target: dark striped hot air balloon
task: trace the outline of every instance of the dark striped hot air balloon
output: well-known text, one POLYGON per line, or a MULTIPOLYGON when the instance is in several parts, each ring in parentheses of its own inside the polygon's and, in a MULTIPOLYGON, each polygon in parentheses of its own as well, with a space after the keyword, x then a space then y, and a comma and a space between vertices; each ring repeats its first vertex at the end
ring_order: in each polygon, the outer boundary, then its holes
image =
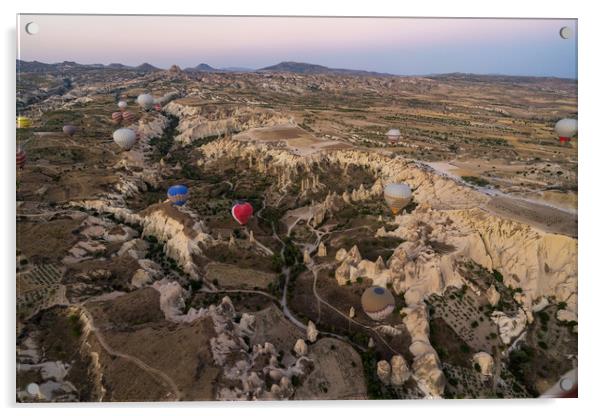
POLYGON ((177 206, 181 206, 185 204, 189 197, 189 192, 188 188, 184 185, 174 185, 169 188, 167 192, 167 196, 172 203, 177 206))
POLYGON ((16 164, 19 169, 23 169, 24 166, 26 161, 26 154, 24 150, 20 148, 18 148, 16 152, 16 164))
POLYGON ((77 128, 75 126, 71 125, 66 125, 63 127, 63 131, 67 136, 72 137, 75 133, 77 130, 77 128))
POLYGON ((127 124, 130 124, 134 122, 136 118, 134 114, 132 112, 128 111, 124 111, 122 114, 123 121, 127 124))
POLYGON ((123 118, 123 116, 121 112, 113 112, 112 115, 112 120, 114 124, 119 124, 122 122, 123 118))

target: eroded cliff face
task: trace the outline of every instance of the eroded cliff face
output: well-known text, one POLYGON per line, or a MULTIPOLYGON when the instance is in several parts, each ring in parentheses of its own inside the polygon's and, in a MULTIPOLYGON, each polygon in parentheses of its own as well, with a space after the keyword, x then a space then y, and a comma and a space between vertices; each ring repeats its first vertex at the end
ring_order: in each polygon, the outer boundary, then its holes
POLYGON ((163 108, 167 113, 177 116, 180 120, 178 128, 180 134, 175 137, 176 141, 183 144, 189 144, 196 140, 208 137, 226 135, 256 127, 271 126, 291 122, 289 117, 271 110, 254 107, 238 106, 224 107, 184 105, 176 101, 172 101, 163 108))
POLYGON ((210 244, 213 240, 211 236, 204 232, 204 224, 191 212, 183 208, 176 207, 170 204, 158 204, 146 210, 141 222, 143 229, 143 236, 153 236, 164 244, 164 251, 167 256, 175 260, 192 279, 200 279, 200 273, 194 257, 202 255, 201 244, 210 244))

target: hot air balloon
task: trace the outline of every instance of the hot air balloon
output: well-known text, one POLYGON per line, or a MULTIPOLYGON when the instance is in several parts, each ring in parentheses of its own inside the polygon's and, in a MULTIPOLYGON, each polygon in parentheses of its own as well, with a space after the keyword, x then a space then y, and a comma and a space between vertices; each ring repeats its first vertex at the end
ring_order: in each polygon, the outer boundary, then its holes
POLYGON ((75 133, 77 130, 77 128, 75 126, 71 125, 66 125, 63 127, 63 131, 67 136, 72 137, 75 133))
POLYGON ((26 386, 26 390, 29 395, 34 398, 42 398, 42 394, 38 384, 36 383, 30 383, 26 386))
POLYGON ((153 107, 154 103, 154 98, 149 94, 142 94, 138 96, 137 101, 140 106, 146 111, 148 111, 153 107))
POLYGON ((158 112, 160 112, 162 109, 161 105, 158 103, 157 102, 154 106, 154 110, 158 112))
POLYGON ((18 148, 16 152, 16 164, 19 169, 23 169, 24 166, 26 161, 26 154, 24 150, 20 148, 18 148))
POLYGON ((118 108, 122 111, 124 111, 127 107, 127 102, 123 100, 122 100, 118 102, 118 108))
POLYGON ((114 124, 118 124, 122 122, 123 118, 123 116, 121 112, 113 112, 112 115, 112 120, 114 124))
POLYGON ((384 198, 394 215, 395 215, 406 206, 407 206, 412 198, 411 188, 407 185, 403 183, 393 183, 386 186, 384 190, 384 198))
POLYGON ((394 144, 398 142, 400 138, 401 134, 399 129, 390 129, 385 135, 389 141, 390 144, 394 144))
POLYGON ((121 148, 125 150, 129 150, 135 145, 136 141, 136 135, 134 131, 128 128, 120 128, 113 133, 113 139, 121 148))
POLYGON ((184 185, 174 185, 169 188, 167 192, 168 198, 173 204, 177 206, 181 206, 185 204, 189 197, 189 192, 188 188, 184 185))
POLYGON ((578 123, 576 119, 565 118, 558 121, 555 126, 555 131, 558 136, 561 143, 569 142, 571 139, 577 132, 578 123))
POLYGON ((372 320, 382 320, 389 316, 395 310, 395 301, 393 296, 389 290, 383 287, 377 286, 373 286, 366 289, 362 295, 361 300, 362 309, 372 320))
POLYGON ((242 202, 236 201, 231 210, 232 215, 235 220, 241 225, 246 225, 249 220, 253 214, 253 207, 250 203, 246 202, 242 202))
POLYGON ((27 118, 29 117, 20 116, 18 117, 17 118, 17 128, 30 128, 32 125, 31 119, 27 118))
POLYGON ((122 114, 123 121, 127 124, 130 124, 134 122, 136 118, 134 114, 129 111, 124 111, 122 114))

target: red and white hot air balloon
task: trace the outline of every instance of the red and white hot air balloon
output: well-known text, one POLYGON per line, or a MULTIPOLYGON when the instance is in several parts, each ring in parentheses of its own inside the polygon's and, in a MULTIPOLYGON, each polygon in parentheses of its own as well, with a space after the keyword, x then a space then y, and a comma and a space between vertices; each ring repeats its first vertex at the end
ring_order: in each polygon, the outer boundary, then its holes
POLYGON ((112 115, 112 120, 114 124, 119 124, 122 122, 123 118, 122 112, 113 112, 112 115))
POLYGON ((16 152, 16 164, 19 169, 23 169, 24 166, 26 161, 26 154, 24 150, 20 148, 18 148, 16 152))
POLYGON ((160 112, 162 109, 161 104, 157 103, 155 104, 154 105, 154 110, 158 112, 160 112))
POLYGON ((237 201, 233 206, 231 210, 232 215, 235 220, 241 225, 246 225, 249 220, 253 214, 253 207, 250 203, 237 201))
POLYGON ((576 119, 565 118, 558 121, 555 126, 555 131, 559 138, 560 143, 563 143, 571 141, 571 139, 577 132, 578 123, 576 119))
POLYGON ((134 114, 132 112, 128 111, 124 111, 122 114, 123 121, 127 124, 130 124, 134 122, 136 118, 134 114))

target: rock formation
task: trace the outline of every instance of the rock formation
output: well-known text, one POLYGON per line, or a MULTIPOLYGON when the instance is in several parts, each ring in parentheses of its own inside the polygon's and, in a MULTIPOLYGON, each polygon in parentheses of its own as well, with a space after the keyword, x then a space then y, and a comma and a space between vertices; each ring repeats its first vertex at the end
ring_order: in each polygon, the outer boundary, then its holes
POLYGON ((382 360, 377 363, 377 375, 379 379, 382 383, 386 385, 390 384, 391 378, 391 365, 386 360, 382 360))
POLYGON ((485 352, 479 352, 473 355, 473 362, 479 366, 482 375, 491 377, 493 373, 493 367, 494 363, 491 355, 485 352))
POLYGON ((312 343, 316 341, 319 333, 314 323, 310 320, 308 323, 307 328, 307 337, 308 341, 312 343))

